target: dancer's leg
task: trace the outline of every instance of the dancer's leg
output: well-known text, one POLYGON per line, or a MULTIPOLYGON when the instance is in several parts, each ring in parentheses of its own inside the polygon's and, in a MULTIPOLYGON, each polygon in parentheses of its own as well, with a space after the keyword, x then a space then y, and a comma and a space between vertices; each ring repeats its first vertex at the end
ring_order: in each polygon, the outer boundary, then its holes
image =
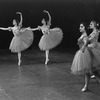
POLYGON ((18 52, 18 66, 20 66, 21 62, 21 52, 18 52))
POLYGON ((46 64, 47 64, 49 60, 49 50, 47 50, 45 51, 46 57, 45 65, 46 64))
POLYGON ((87 73, 85 75, 85 84, 83 88, 82 87, 82 92, 84 92, 88 90, 88 87, 90 79, 90 75, 91 74, 87 73))

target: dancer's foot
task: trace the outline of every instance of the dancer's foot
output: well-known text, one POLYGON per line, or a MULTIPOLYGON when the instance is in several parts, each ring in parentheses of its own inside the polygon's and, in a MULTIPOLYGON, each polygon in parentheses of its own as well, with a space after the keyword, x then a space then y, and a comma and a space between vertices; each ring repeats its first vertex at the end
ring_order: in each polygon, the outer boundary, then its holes
POLYGON ((45 64, 46 66, 49 60, 48 58, 45 62, 45 64))
POLYGON ((19 60, 18 65, 19 67, 21 64, 21 60, 19 60))
POLYGON ((82 92, 84 92, 88 91, 88 89, 85 85, 82 89, 82 92))
POLYGON ((94 79, 95 77, 95 75, 92 75, 91 78, 94 79))
POLYGON ((94 76, 96 75, 92 75, 91 78, 92 79, 96 78, 94 79, 96 79, 98 83, 100 83, 100 79, 96 77, 94 76))

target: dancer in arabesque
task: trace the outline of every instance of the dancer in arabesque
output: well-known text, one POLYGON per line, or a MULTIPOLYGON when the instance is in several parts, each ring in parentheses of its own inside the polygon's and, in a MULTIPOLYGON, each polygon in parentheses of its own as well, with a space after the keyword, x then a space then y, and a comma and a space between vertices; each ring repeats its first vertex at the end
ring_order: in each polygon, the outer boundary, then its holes
POLYGON ((39 45, 40 50, 46 51, 45 52, 46 57, 45 64, 47 64, 49 60, 49 51, 54 48, 59 44, 60 44, 63 37, 63 33, 61 29, 57 27, 51 29, 50 27, 51 25, 51 17, 48 11, 44 10, 44 12, 48 14, 49 18, 49 19, 46 23, 45 19, 42 19, 42 23, 43 25, 42 26, 38 26, 38 28, 42 31, 43 35, 40 40, 39 45))
POLYGON ((6 28, 0 27, 1 30, 8 30, 13 32, 14 37, 13 37, 11 42, 10 45, 9 50, 10 48, 11 52, 18 53, 18 64, 20 67, 21 63, 21 52, 27 49, 28 48, 29 48, 33 41, 34 37, 33 32, 31 31, 38 30, 38 28, 32 30, 28 30, 31 28, 27 27, 29 28, 22 28, 22 20, 23 22, 22 13, 20 12, 18 12, 16 13, 20 15, 20 22, 17 21, 19 20, 14 19, 13 21, 13 25, 15 26, 6 28))

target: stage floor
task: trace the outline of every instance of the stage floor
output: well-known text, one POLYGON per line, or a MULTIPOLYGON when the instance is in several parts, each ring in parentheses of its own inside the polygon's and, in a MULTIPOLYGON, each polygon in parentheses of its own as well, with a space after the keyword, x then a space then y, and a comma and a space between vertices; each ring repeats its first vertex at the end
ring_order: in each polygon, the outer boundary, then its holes
POLYGON ((46 67, 44 63, 45 61, 45 53, 37 49, 32 49, 34 50, 28 50, 22 53, 22 64, 19 68, 17 65, 17 54, 14 54, 9 52, 5 50, 4 51, 0 51, 0 100, 100 100, 100 85, 95 79, 91 79, 91 81, 89 87, 90 91, 86 92, 81 92, 82 87, 83 89, 84 81, 84 77, 80 76, 73 76, 75 75, 71 74, 70 69, 73 58, 75 52, 69 52, 72 50, 65 51, 55 50, 51 50, 50 52, 50 56, 49 58, 50 60, 47 66, 46 67))

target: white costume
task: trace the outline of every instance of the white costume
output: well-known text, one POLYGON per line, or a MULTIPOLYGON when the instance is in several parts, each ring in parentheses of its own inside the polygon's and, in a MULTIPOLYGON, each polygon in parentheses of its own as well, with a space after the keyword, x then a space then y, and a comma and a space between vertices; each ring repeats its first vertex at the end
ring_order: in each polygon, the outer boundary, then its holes
POLYGON ((92 63, 93 67, 95 67, 100 66, 100 43, 98 41, 99 33, 96 29, 96 31, 94 31, 90 34, 89 38, 90 37, 89 39, 90 43, 88 46, 92 59, 92 63))
POLYGON ((83 53, 81 49, 84 45, 88 38, 86 34, 82 34, 80 38, 79 39, 79 44, 81 48, 80 49, 80 50, 77 51, 74 57, 71 68, 71 72, 76 75, 79 75, 84 74, 88 72, 91 72, 91 66, 92 68, 91 63, 91 57, 87 47, 86 46, 84 51, 83 53))
POLYGON ((25 30, 24 28, 19 29, 19 27, 10 27, 10 31, 11 29, 12 31, 14 35, 14 36, 10 44, 10 45, 9 49, 13 52, 20 52, 26 49, 32 44, 33 40, 33 32, 29 30, 25 30))
POLYGON ((63 33, 61 29, 59 28, 57 28, 49 29, 49 26, 45 25, 41 26, 40 25, 40 29, 42 30, 43 35, 40 40, 39 44, 39 48, 42 50, 49 50, 57 46, 61 41, 63 37, 63 33))

